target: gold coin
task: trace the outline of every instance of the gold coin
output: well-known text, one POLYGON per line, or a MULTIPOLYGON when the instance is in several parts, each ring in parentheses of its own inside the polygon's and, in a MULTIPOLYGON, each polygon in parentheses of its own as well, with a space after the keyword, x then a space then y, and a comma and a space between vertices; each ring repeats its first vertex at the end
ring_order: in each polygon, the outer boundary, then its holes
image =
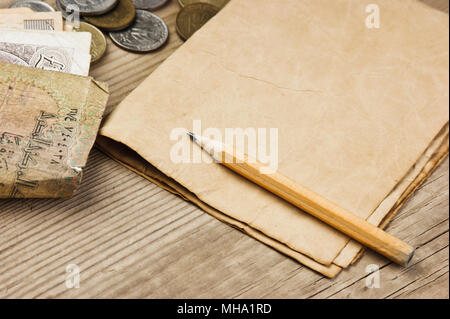
POLYGON ((189 38, 199 29, 211 19, 215 15, 221 10, 217 7, 206 3, 195 3, 186 6, 180 10, 177 16, 176 23, 176 27, 177 31, 181 37, 185 40, 189 38))
POLYGON ((222 8, 231 0, 178 0, 178 4, 179 3, 181 7, 184 7, 191 4, 196 3, 202 2, 203 3, 207 3, 215 6, 221 9, 222 8))
POLYGON ((92 36, 90 52, 91 56, 91 63, 97 62, 102 58, 106 51, 107 44, 106 39, 102 32, 97 28, 89 24, 84 22, 80 22, 79 28, 74 28, 74 31, 79 32, 89 32, 92 36))
POLYGON ((122 30, 126 28, 132 24, 135 18, 136 14, 136 10, 131 0, 119 0, 119 2, 115 8, 111 11, 103 15, 95 16, 88 16, 82 18, 89 23, 98 27, 103 30, 108 31, 117 31, 122 30))

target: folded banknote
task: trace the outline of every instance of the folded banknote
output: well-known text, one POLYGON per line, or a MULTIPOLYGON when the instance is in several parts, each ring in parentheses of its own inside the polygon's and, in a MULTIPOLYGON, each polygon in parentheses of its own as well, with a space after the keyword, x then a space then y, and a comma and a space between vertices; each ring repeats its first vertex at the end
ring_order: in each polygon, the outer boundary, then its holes
POLYGON ((89 72, 91 55, 90 57, 91 34, 87 32, 44 32, 22 31, 0 30, 0 62, 33 67, 47 70, 51 70, 80 75, 87 76, 89 72))
POLYGON ((50 198, 67 197, 74 193, 81 181, 82 170, 86 163, 88 155, 94 143, 109 95, 107 85, 91 78, 9 64, 0 63, 0 198, 50 198))

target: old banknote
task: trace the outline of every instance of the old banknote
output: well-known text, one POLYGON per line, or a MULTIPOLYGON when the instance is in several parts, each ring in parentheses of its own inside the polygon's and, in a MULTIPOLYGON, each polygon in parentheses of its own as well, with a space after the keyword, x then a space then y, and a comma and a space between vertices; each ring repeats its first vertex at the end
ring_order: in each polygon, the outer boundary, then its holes
POLYGON ((29 66, 41 69, 58 71, 68 73, 87 76, 89 72, 90 64, 90 53, 91 34, 87 32, 82 32, 78 33, 72 32, 41 32, 0 30, 0 62, 15 64, 25 66, 29 66))
POLYGON ((51 198, 71 196, 81 182, 82 170, 95 140, 108 98, 108 93, 106 84, 95 81, 91 78, 15 65, 0 63, 0 198, 51 198))
POLYGON ((63 23, 62 16, 61 12, 32 12, 30 13, 0 13, 0 29, 15 30, 35 30, 58 31, 63 31, 63 23))

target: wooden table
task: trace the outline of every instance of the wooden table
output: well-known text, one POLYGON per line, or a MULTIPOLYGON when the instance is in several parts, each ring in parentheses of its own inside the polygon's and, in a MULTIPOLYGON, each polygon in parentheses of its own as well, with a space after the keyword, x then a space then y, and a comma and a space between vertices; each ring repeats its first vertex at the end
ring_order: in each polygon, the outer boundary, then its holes
MULTIPOLYGON (((81 189, 73 198, 62 200, 0 200, 0 297, 7 298, 89 297, 140 298, 449 298, 449 292, 449 192, 449 160, 445 161, 406 204, 386 230, 418 248, 409 268, 402 268, 371 252, 366 252, 361 260, 332 280, 326 278, 238 231, 216 220, 196 207, 165 191, 123 167, 94 149, 90 157, 81 189), (372 263, 380 267, 380 288, 366 289, 366 267, 372 263), (76 264, 81 270, 80 289, 66 287, 66 266, 76 264)), ((116 105, 182 43, 175 31, 174 24, 179 7, 176 1, 172 0, 170 4, 155 12, 166 21, 170 30, 170 41, 161 51, 144 55, 132 54, 119 49, 109 41, 107 56, 91 70, 93 76, 110 84, 112 95, 109 104, 116 105)), ((429 4, 448 13, 448 0, 427 0, 429 4)), ((6 7, 15 0, 0 0, 0 7, 6 7)))

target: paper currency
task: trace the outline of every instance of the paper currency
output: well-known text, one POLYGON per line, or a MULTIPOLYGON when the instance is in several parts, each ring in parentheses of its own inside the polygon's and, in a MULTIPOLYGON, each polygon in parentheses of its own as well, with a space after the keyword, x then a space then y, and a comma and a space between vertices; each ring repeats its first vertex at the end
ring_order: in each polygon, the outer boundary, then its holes
POLYGON ((63 23, 62 16, 61 12, 32 12, 30 13, 0 13, 0 29, 17 30, 36 30, 59 31, 63 31, 63 23))
POLYGON ((91 34, 87 32, 41 32, 19 31, 10 31, 0 30, 0 62, 32 67, 42 69, 87 76, 89 72, 91 55, 90 57, 91 34))
POLYGON ((49 198, 66 197, 72 195, 79 185, 82 177, 82 170, 86 163, 88 155, 94 143, 108 98, 107 84, 96 82, 91 78, 0 63, 0 198, 49 198))

